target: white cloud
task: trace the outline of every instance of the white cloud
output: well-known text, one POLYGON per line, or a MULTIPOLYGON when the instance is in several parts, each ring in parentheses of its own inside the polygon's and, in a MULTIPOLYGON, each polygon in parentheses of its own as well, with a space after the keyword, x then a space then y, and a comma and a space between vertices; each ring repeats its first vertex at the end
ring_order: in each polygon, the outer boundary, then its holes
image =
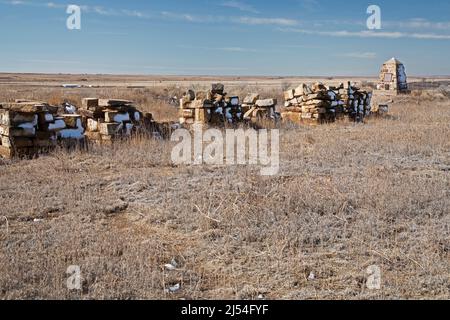
POLYGON ((450 35, 445 35, 430 33, 416 33, 394 32, 381 32, 364 30, 362 31, 348 31, 344 30, 340 31, 328 31, 310 30, 290 28, 279 28, 278 31, 300 33, 310 35, 326 36, 335 37, 347 37, 370 38, 399 39, 400 38, 426 39, 431 40, 450 40, 450 35))
POLYGON ((299 22, 296 20, 281 18, 265 18, 245 17, 239 17, 235 18, 232 18, 232 21, 236 23, 251 25, 270 25, 289 26, 293 26, 298 25, 299 22))
POLYGON ((28 5, 32 3, 29 2, 17 0, 13 0, 11 1, 3 1, 4 4, 15 5, 28 5))
POLYGON ((104 7, 100 6, 95 6, 93 7, 85 7, 89 10, 86 11, 92 11, 100 15, 107 16, 114 16, 119 14, 114 10, 112 9, 105 9, 104 7))
POLYGON ((450 30, 450 21, 445 22, 441 22, 437 21, 435 22, 422 18, 415 18, 410 20, 402 21, 389 21, 383 22, 383 26, 402 28, 415 29, 425 29, 446 30, 450 30))
POLYGON ((183 49, 187 49, 206 50, 217 51, 234 52, 238 53, 243 52, 241 53, 248 52, 257 52, 258 50, 252 48, 236 47, 211 47, 201 46, 181 45, 176 46, 183 49))
POLYGON ((450 40, 450 35, 431 34, 429 33, 421 34, 423 33, 414 33, 407 36, 417 39, 421 39, 436 40, 450 40))
POLYGON ((258 52, 259 50, 253 48, 235 47, 221 47, 223 48, 218 48, 218 50, 229 52, 258 52))
POLYGON ((201 16, 203 17, 193 15, 188 13, 179 13, 164 11, 160 13, 162 17, 175 20, 179 20, 187 22, 200 23, 206 23, 220 20, 222 18, 218 17, 214 18, 215 17, 209 16, 201 16))
POLYGON ((221 4, 221 6, 226 7, 237 9, 241 11, 253 13, 257 14, 260 12, 254 8, 254 7, 250 5, 239 1, 232 0, 230 1, 226 1, 221 4))
POLYGON ((403 34, 399 32, 385 32, 363 31, 355 31, 357 32, 343 30, 341 31, 329 31, 309 30, 303 29, 287 28, 281 29, 278 30, 285 32, 292 32, 305 34, 310 35, 328 36, 335 37, 354 37, 367 38, 365 37, 372 38, 401 38, 403 34))
POLYGON ((349 53, 346 53, 338 55, 338 56, 343 57, 361 59, 375 59, 377 56, 377 54, 373 52, 353 52, 349 53))
POLYGON ((260 18, 244 16, 238 17, 213 16, 209 15, 198 16, 187 13, 178 13, 165 11, 160 14, 165 18, 195 23, 208 23, 229 22, 237 24, 254 25, 275 25, 287 27, 290 26, 296 26, 299 22, 296 20, 281 18, 260 18))
POLYGON ((121 12, 125 15, 127 16, 141 18, 146 19, 151 18, 151 15, 148 14, 140 11, 134 10, 130 10, 122 9, 121 12))
MULTIPOLYGON (((431 21, 424 18, 415 18, 402 21, 383 21, 383 27, 394 29, 400 31, 371 31, 367 30, 359 31, 349 31, 345 30, 337 31, 306 30, 302 29, 284 29, 281 31, 296 32, 306 34, 336 37, 382 38, 388 39, 405 38, 437 40, 450 40, 450 35, 431 32, 419 32, 422 30, 439 30, 441 31, 450 30, 450 21, 431 21), (411 32, 414 28, 418 32, 411 32)), ((152 14, 142 11, 127 9, 111 9, 106 7, 95 5, 82 5, 81 7, 84 12, 106 16, 114 16, 133 17, 142 19, 161 18, 171 19, 194 23, 225 23, 229 22, 237 24, 252 25, 256 26, 261 25, 272 25, 282 27, 293 27, 301 25, 300 21, 293 19, 274 17, 254 17, 248 16, 234 17, 230 17, 210 15, 196 15, 189 13, 178 13, 165 11, 158 14, 152 14)), ((54 9, 66 8, 68 4, 49 2, 34 2, 23 0, 0 0, 1 4, 16 6, 23 6, 44 7, 54 9)), ((227 0, 221 3, 221 6, 233 8, 243 11, 254 13, 259 13, 253 6, 241 1, 235 0, 227 0)), ((361 21, 335 20, 325 20, 323 21, 311 21, 310 24, 315 25, 319 28, 325 25, 344 25, 361 26, 365 23, 361 21)), ((316 8, 319 4, 318 0, 298 0, 298 3, 305 8, 316 8)))
MULTIPOLYGON (((147 19, 151 18, 151 15, 147 14, 147 13, 135 10, 119 9, 112 9, 94 5, 93 6, 85 5, 80 5, 83 12, 92 13, 104 16, 126 16, 147 19)), ((34 3, 26 1, 18 0, 10 0, 6 1, 0 1, 0 3, 17 6, 19 5, 28 6, 41 7, 53 9, 61 9, 66 8, 70 4, 65 4, 52 2, 40 3, 36 2, 34 3)))
POLYGON ((127 65, 123 65, 119 67, 138 69, 139 70, 145 69, 150 70, 157 70, 164 71, 172 73, 177 74, 181 72, 183 73, 188 72, 194 72, 196 75, 198 71, 205 72, 211 72, 218 71, 216 72, 227 71, 240 71, 247 70, 247 68, 236 67, 228 66, 210 66, 212 67, 204 66, 187 67, 185 66, 181 67, 175 66, 170 67, 166 66, 151 66, 133 65, 135 66, 127 65))
POLYGON ((279 46, 283 48, 298 49, 322 49, 326 48, 324 46, 312 45, 298 45, 292 44, 294 45, 281 45, 279 46))
POLYGON ((57 4, 53 2, 49 2, 45 4, 48 8, 67 8, 67 5, 59 4, 57 4))
POLYGON ((82 63, 80 61, 62 60, 38 59, 24 59, 20 60, 16 60, 22 63, 36 63, 55 64, 55 63, 62 64, 78 64, 82 63))
MULTIPOLYGON (((264 25, 293 26, 298 25, 298 21, 290 19, 280 18, 275 18, 249 17, 245 16, 239 17, 230 17, 210 15, 196 15, 189 13, 181 13, 166 11, 164 11, 159 14, 159 18, 178 20, 193 23, 219 23, 230 22, 238 24, 255 25, 264 25)), ((84 12, 97 14, 103 16, 123 16, 134 17, 144 19, 149 19, 157 16, 154 16, 148 13, 136 10, 122 9, 114 9, 96 5, 83 5, 81 7, 84 12)), ((68 7, 64 4, 58 4, 53 2, 41 3, 35 3, 19 0, 0 0, 0 3, 11 5, 18 5, 37 6, 58 9, 68 7)), ((231 0, 223 3, 221 5, 240 9, 239 10, 257 13, 257 11, 251 6, 238 1, 231 0)))
POLYGON ((29 1, 17 0, 2 0, 1 2, 0 0, 0 4, 8 5, 13 6, 38 6, 43 5, 38 3, 33 3, 29 1))

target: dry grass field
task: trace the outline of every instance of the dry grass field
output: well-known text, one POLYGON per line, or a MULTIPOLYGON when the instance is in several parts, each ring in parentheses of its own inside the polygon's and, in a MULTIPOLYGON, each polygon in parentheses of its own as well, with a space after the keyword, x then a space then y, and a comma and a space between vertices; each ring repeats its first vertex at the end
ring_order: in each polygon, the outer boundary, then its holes
MULTIPOLYGON (((272 177, 260 177, 258 168, 246 166, 173 166, 170 160, 171 142, 136 139, 112 147, 94 147, 88 152, 63 150, 32 160, 0 161, 0 299, 259 299, 450 299, 450 100, 446 90, 414 90, 411 95, 394 97, 388 118, 370 119, 364 124, 338 123, 316 127, 282 126, 280 136, 280 174, 272 177), (81 291, 68 291, 66 269, 71 265, 80 265, 84 285, 81 291), (380 290, 368 290, 366 267, 377 264, 381 269, 382 283, 380 290), (171 294, 165 289, 180 283, 180 290, 171 294), (168 270, 163 266, 176 260, 176 270, 168 270)), ((124 86, 71 89, 23 83, 4 76, 0 88, 0 101, 22 98, 41 99, 55 104, 68 100, 78 105, 81 98, 89 96, 114 97, 134 100, 144 110, 153 112, 157 120, 176 119, 177 108, 168 103, 170 97, 181 94, 184 88, 176 85, 130 88, 124 86)), ((238 83, 226 85, 227 92, 239 94, 256 89, 268 96, 280 95, 286 82, 299 83, 296 79, 278 79, 278 87, 240 79, 238 83)))

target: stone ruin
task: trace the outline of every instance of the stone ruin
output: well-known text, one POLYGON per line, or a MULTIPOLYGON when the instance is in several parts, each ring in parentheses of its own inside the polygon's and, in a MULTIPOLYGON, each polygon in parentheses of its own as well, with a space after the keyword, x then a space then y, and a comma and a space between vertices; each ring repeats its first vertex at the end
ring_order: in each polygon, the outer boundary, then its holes
POLYGON ((265 119, 276 120, 276 111, 277 99, 271 99, 273 98, 265 99, 260 99, 260 96, 257 94, 250 94, 246 96, 242 105, 242 110, 244 113, 243 120, 249 122, 253 123, 257 123, 265 119))
POLYGON ((142 134, 148 137, 159 138, 168 138, 173 130, 178 128, 174 123, 166 122, 157 123, 153 118, 151 113, 143 113, 136 108, 131 101, 115 99, 107 99, 87 98, 82 100, 82 106, 78 109, 71 105, 59 107, 49 105, 49 103, 24 100, 17 100, 13 103, 0 103, 0 157, 7 158, 31 158, 43 153, 47 153, 59 146, 66 147, 86 147, 89 143, 110 145, 119 140, 127 138, 134 134, 142 134))
MULTIPOLYGON (((173 130, 178 128, 182 125, 205 124, 217 125, 247 123, 253 125, 261 124, 261 120, 277 121, 280 114, 276 112, 277 99, 260 99, 259 94, 248 94, 241 105, 238 96, 229 96, 225 93, 223 84, 213 84, 211 90, 206 92, 188 90, 180 102, 180 123, 159 123, 154 120, 151 113, 144 113, 138 110, 130 100, 85 98, 80 108, 65 104, 61 107, 52 106, 45 102, 17 100, 13 103, 0 103, 0 156, 5 158, 22 157, 32 157, 50 151, 58 146, 82 146, 90 143, 110 145, 119 140, 127 138, 135 134, 143 134, 148 137, 169 138, 173 130)), ((349 82, 336 87, 316 83, 310 86, 302 84, 295 89, 288 90, 284 93, 285 105, 281 112, 281 120, 301 124, 316 124, 332 122, 338 119, 347 118, 357 122, 372 114, 382 115, 388 112, 388 105, 381 105, 371 108, 372 92, 360 89, 349 82)))
POLYGON ((392 58, 384 63, 381 70, 379 80, 377 87, 378 91, 379 90, 396 93, 407 93, 409 92, 406 74, 404 64, 395 58, 392 58))
POLYGON ((116 140, 128 137, 141 128, 150 126, 153 122, 152 114, 148 113, 143 114, 135 107, 131 101, 115 99, 108 99, 86 98, 82 100, 82 106, 78 111, 82 118, 82 121, 86 130, 85 135, 88 141, 100 144, 111 144, 116 140))
POLYGON ((0 133, 1 137, 0 148, 0 156, 7 158, 18 157, 32 157, 55 148, 60 143, 68 144, 73 142, 78 143, 84 140, 84 130, 81 120, 81 116, 72 114, 59 114, 59 108, 43 102, 19 100, 14 103, 0 103, 0 133))
POLYGON ((371 114, 371 106, 372 92, 363 90, 353 85, 349 82, 346 85, 342 84, 338 87, 328 86, 318 82, 310 86, 302 84, 295 89, 290 89, 284 93, 285 105, 280 115, 284 121, 288 121, 300 124, 316 124, 333 122, 337 119, 341 119, 347 117, 355 121, 361 121, 367 116, 371 114))
POLYGON ((258 94, 251 94, 247 96, 241 105, 239 96, 229 96, 225 93, 223 84, 213 84, 211 90, 207 92, 188 90, 180 101, 180 108, 179 113, 181 125, 189 126, 195 124, 208 124, 212 125, 235 124, 246 121, 249 122, 255 122, 263 118, 275 118, 275 108, 277 103, 277 99, 267 99, 261 100, 258 94))
POLYGON ((206 124, 235 123, 241 118, 242 113, 238 96, 229 96, 225 93, 223 84, 213 84, 211 90, 206 92, 202 91, 195 92, 192 90, 188 90, 180 100, 179 119, 181 125, 206 124))

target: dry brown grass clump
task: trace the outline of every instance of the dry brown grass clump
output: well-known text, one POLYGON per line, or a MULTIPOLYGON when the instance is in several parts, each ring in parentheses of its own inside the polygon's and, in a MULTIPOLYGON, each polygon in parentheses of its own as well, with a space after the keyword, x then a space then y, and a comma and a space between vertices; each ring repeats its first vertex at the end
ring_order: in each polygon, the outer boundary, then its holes
MULTIPOLYGON (((260 177, 258 167, 173 167, 170 161, 171 144, 167 142, 138 139, 111 149, 97 147, 87 152, 60 152, 29 161, 0 162, 0 221, 0 298, 64 298, 71 299, 136 298, 172 299, 185 298, 253 298, 291 299, 450 298, 450 126, 450 104, 448 100, 435 99, 416 103, 415 96, 398 98, 391 108, 391 119, 370 119, 366 124, 339 123, 317 127, 285 127, 281 133, 281 172, 277 177, 260 177), (69 265, 80 265, 84 281, 82 291, 69 291, 66 287, 66 270, 69 265), (379 265, 382 272, 382 290, 369 290, 365 285, 367 279, 366 268, 371 265, 379 265), (182 288, 173 294, 165 290, 176 283, 182 288), (163 265, 177 262, 176 270, 168 271, 163 265)), ((113 96, 128 97, 115 92, 113 96)))

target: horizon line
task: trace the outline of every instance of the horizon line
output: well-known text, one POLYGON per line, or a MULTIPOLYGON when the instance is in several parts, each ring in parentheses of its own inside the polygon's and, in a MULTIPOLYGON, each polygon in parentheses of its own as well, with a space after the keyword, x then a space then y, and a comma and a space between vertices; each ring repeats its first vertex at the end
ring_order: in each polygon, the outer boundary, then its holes
MULTIPOLYGON (((230 75, 198 74, 199 75, 191 74, 155 74, 123 73, 79 73, 61 72, 57 73, 47 72, 10 72, 0 71, 0 75, 5 75, 9 74, 14 75, 64 75, 75 76, 79 75, 92 76, 136 76, 163 77, 213 77, 236 78, 253 78, 257 77, 264 78, 332 78, 330 77, 337 78, 349 77, 358 78, 376 78, 380 75, 376 74, 372 75, 230 75)), ((450 74, 438 74, 422 75, 406 74, 410 78, 415 78, 426 77, 430 78, 437 77, 446 77, 450 78, 450 74)))

